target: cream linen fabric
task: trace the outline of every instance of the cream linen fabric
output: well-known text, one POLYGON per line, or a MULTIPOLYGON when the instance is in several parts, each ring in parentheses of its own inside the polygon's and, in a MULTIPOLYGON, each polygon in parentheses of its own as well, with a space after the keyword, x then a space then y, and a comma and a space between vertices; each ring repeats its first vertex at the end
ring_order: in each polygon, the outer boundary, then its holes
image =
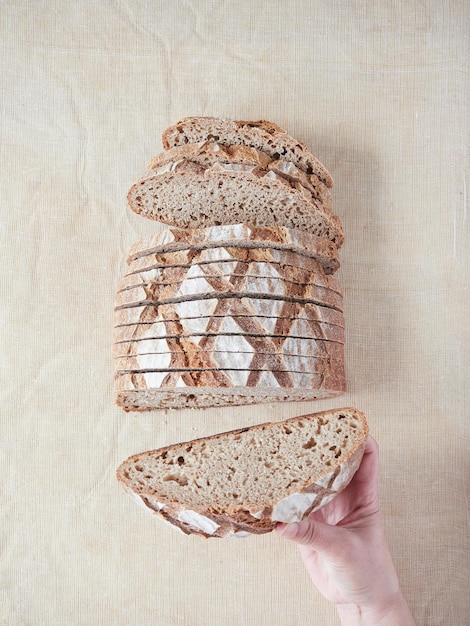
POLYGON ((469 623, 468 449, 469 445, 469 238, 468 223, 470 4, 464 1, 258 1, 4 1, 0 3, 1 157, 1 398, 0 625, 209 626, 339 624, 335 612, 310 583, 294 545, 274 535, 212 542, 179 534, 140 509, 116 484, 115 468, 127 455, 165 444, 274 418, 279 419, 334 406, 354 405, 365 412, 381 449, 381 497, 389 539, 405 594, 420 625, 464 626, 469 623), (114 405, 111 346, 114 291, 130 244, 161 227, 131 213, 126 204, 127 189, 161 147, 161 131, 185 115, 217 115, 241 119, 269 118, 309 145, 333 174, 335 207, 347 233, 340 274, 346 302, 348 394, 334 401, 174 413, 125 414, 114 405))

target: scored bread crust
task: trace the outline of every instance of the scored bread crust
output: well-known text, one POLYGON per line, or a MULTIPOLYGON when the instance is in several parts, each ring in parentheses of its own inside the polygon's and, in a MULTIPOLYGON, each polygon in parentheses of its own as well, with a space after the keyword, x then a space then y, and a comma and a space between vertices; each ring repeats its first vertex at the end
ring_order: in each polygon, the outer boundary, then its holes
POLYGON ((115 306, 116 310, 133 306, 137 306, 175 302, 185 302, 216 298, 235 298, 254 297, 274 300, 281 298, 287 300, 308 302, 343 311, 343 297, 336 292, 309 282, 303 283, 298 281, 267 277, 251 277, 246 275, 237 275, 240 284, 234 285, 230 282, 234 275, 230 275, 229 280, 221 276, 199 276, 186 278, 176 275, 174 281, 163 283, 153 282, 118 290, 115 296, 115 306))
MULTIPOLYGON (((321 334, 324 325, 345 327, 343 313, 333 308, 315 304, 307 304, 285 300, 261 299, 253 297, 249 298, 212 299, 194 300, 155 305, 143 305, 120 309, 114 311, 115 341, 120 333, 124 338, 128 338, 128 331, 125 327, 135 326, 131 331, 136 338, 145 336, 147 327, 155 322, 177 322, 197 318, 205 318, 209 321, 205 328, 205 333, 220 332, 222 328, 226 329, 231 328, 231 332, 239 332, 236 327, 250 328, 249 334, 272 334, 275 329, 283 329, 278 331, 287 336, 293 334, 290 327, 308 324, 316 334, 321 334), (256 326, 257 332, 250 329, 256 326), (140 328, 134 328, 139 324, 140 328)), ((161 326, 156 326, 150 332, 158 332, 161 326)))
POLYGON ((311 397, 322 391, 332 392, 346 391, 346 386, 343 363, 336 361, 323 361, 319 360, 317 369, 308 373, 299 371, 287 371, 276 366, 272 368, 248 370, 194 369, 184 368, 160 371, 152 370, 121 371, 115 372, 115 392, 127 391, 164 390, 186 388, 187 394, 192 395, 193 389, 210 388, 215 396, 220 388, 224 390, 230 389, 231 393, 237 395, 250 389, 250 395, 255 395, 253 390, 258 390, 259 394, 258 401, 272 395, 271 391, 301 391, 303 395, 309 393, 311 397))
POLYGON ((194 280, 194 273, 199 273, 199 277, 203 278, 224 280, 228 282, 232 278, 238 279, 244 276, 247 280, 268 281, 282 279, 287 282, 294 282, 298 284, 313 284, 320 288, 326 289, 342 297, 342 293, 335 282, 328 280, 328 277, 297 268, 286 267, 280 268, 277 276, 273 274, 274 267, 270 265, 271 272, 262 273, 262 268, 250 263, 248 272, 243 269, 221 268, 227 271, 211 271, 211 267, 202 265, 181 267, 177 270, 172 267, 162 268, 153 268, 126 275, 121 278, 116 289, 116 293, 127 291, 131 289, 157 284, 161 286, 166 286, 174 281, 174 275, 177 271, 186 276, 186 280, 194 280), (286 272, 287 268, 291 272, 286 272))
MULTIPOLYGON (((171 228, 142 238, 131 247, 127 256, 128 265, 140 257, 155 254, 176 253, 184 250, 193 257, 196 252, 203 254, 204 249, 221 248, 205 254, 206 258, 215 255, 214 260, 231 258, 248 262, 257 260, 274 261, 271 250, 277 250, 293 253, 285 257, 277 251, 274 256, 286 260, 286 264, 294 265, 293 261, 298 258, 301 266, 308 270, 309 264, 304 257, 309 257, 322 265, 325 273, 332 274, 341 266, 336 245, 328 240, 303 231, 280 227, 251 227, 245 224, 229 224, 202 228, 171 228)), ((316 265, 312 264, 312 270, 316 265)))
POLYGON ((344 351, 344 329, 337 327, 312 327, 309 334, 305 331, 301 334, 275 334, 275 328, 271 334, 249 334, 250 326, 245 329, 249 332, 229 333, 222 329, 215 333, 208 333, 195 326, 189 326, 180 321, 156 326, 134 326, 124 327, 115 330, 115 339, 113 347, 113 356, 120 357, 132 354, 158 354, 192 350, 208 352, 213 351, 223 353, 249 353, 255 350, 262 354, 274 353, 304 356, 318 356, 321 351, 330 355, 335 351, 344 351))
MULTIPOLYGON (((345 489, 358 469, 364 453, 368 430, 367 422, 363 413, 352 408, 343 408, 289 419, 282 422, 272 422, 239 429, 173 445, 131 456, 119 466, 116 476, 124 490, 161 518, 173 524, 185 533, 220 538, 236 533, 258 534, 272 531, 277 523, 297 521, 324 506, 345 489), (217 451, 217 440, 222 440, 227 451, 237 437, 244 441, 255 434, 268 432, 270 442, 282 437, 281 428, 286 433, 302 420, 315 420, 318 436, 321 440, 321 429, 329 419, 335 420, 334 427, 341 430, 348 426, 352 428, 350 444, 344 438, 342 447, 333 435, 329 435, 329 442, 341 450, 340 455, 330 458, 318 467, 309 478, 305 478, 293 488, 287 486, 280 499, 260 495, 243 497, 240 493, 230 505, 219 505, 214 501, 212 493, 208 493, 206 503, 191 504, 185 499, 184 491, 175 487, 177 495, 165 495, 158 486, 158 479, 152 487, 152 457, 166 458, 177 461, 172 479, 184 486, 184 465, 193 448, 204 446, 210 450, 213 441, 217 451), (289 504, 292 497, 297 498, 296 504, 289 504), (354 425, 346 422, 353 419, 354 425)), ((260 456, 260 463, 279 464, 266 445, 260 456)), ((245 468, 242 459, 240 471, 256 474, 256 467, 245 468)), ((222 459, 217 465, 223 475, 226 461, 222 459)), ((202 475, 200 481, 211 477, 202 475)), ((169 470, 174 466, 166 464, 169 470)), ((235 467, 238 461, 232 460, 235 467)))
POLYGON ((308 199, 301 191, 286 184, 270 172, 264 175, 254 172, 225 169, 217 164, 207 168, 193 164, 193 169, 182 168, 160 173, 148 169, 131 187, 127 197, 129 206, 135 213, 171 226, 198 228, 222 224, 244 223, 258 227, 269 226, 279 226, 309 231, 318 236, 327 238, 340 248, 345 240, 339 218, 315 199, 308 199))
POLYGON ((291 136, 277 124, 264 120, 249 121, 235 120, 213 117, 201 117, 193 116, 184 118, 166 129, 162 135, 162 144, 165 149, 208 140, 224 145, 235 145, 239 144, 255 148, 267 154, 273 158, 282 158, 291 162, 301 169, 309 173, 315 173, 325 184, 330 189, 333 185, 332 177, 326 168, 308 149, 306 145, 291 136))
POLYGON ((297 285, 305 285, 310 284, 330 291, 337 295, 342 297, 342 292, 338 282, 334 277, 326 275, 322 268, 314 265, 308 269, 287 265, 274 264, 270 262, 259 261, 241 262, 233 259, 231 263, 219 263, 205 264, 199 263, 197 259, 193 259, 190 265, 182 265, 159 267, 152 267, 124 275, 120 280, 117 286, 117 292, 134 288, 140 285, 149 284, 159 285, 163 287, 176 282, 180 283, 187 280, 206 282, 208 287, 212 289, 211 282, 219 280, 228 289, 231 285, 251 287, 256 291, 261 291, 268 288, 271 280, 277 286, 280 281, 297 285))

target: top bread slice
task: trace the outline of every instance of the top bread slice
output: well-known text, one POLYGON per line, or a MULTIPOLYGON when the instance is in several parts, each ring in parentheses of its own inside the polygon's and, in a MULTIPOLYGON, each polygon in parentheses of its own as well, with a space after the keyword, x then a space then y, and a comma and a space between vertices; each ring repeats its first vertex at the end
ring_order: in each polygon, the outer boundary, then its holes
POLYGON ((341 408, 289 419, 284 421, 261 424, 169 446, 129 457, 117 470, 117 477, 123 488, 150 509, 188 534, 194 533, 207 537, 222 537, 235 533, 264 533, 273 530, 277 522, 296 522, 329 502, 348 485, 358 468, 364 452, 368 428, 365 416, 354 408, 341 408))
POLYGON ((162 142, 165 149, 209 140, 225 146, 236 145, 242 145, 254 148, 275 159, 281 158, 292 163, 307 173, 316 175, 329 189, 334 185, 331 175, 325 167, 308 149, 306 145, 290 136, 285 130, 273 123, 265 120, 251 121, 239 121, 214 117, 186 117, 163 131, 162 142))

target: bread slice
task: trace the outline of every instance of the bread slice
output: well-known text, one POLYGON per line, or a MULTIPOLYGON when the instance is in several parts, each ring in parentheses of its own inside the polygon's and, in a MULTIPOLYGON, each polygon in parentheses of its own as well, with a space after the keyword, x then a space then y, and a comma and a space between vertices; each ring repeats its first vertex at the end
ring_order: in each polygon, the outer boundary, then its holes
POLYGON ((243 223, 258 227, 269 227, 278 226, 304 230, 318 236, 327 238, 340 248, 345 239, 339 218, 317 201, 312 201, 302 192, 271 172, 237 170, 217 164, 207 168, 194 164, 190 167, 183 161, 169 171, 148 170, 130 188, 127 198, 129 206, 137 214, 172 226, 197 228, 225 224, 243 223))
POLYGON ((272 531, 277 523, 299 521, 329 502, 349 484, 362 461, 368 430, 368 425, 364 414, 353 408, 342 408, 293 418, 283 421, 266 423, 172 445, 132 456, 122 463, 117 470, 117 479, 124 489, 147 508, 185 533, 218 538, 240 533, 259 534, 272 531))
MULTIPOLYGON (((144 372, 182 370, 188 369, 193 370, 215 369, 219 371, 225 371, 236 370, 244 372, 275 370, 311 374, 324 369, 326 365, 331 365, 335 360, 326 355, 317 356, 251 351, 242 352, 203 350, 197 350, 188 351, 182 349, 173 351, 129 354, 114 359, 115 372, 144 372)), ((338 367, 343 367, 343 359, 339 359, 338 367)), ((337 353, 342 353, 341 348, 337 353)))
MULTIPOLYGON (((255 395, 254 391, 258 391, 258 402, 271 402, 280 391, 292 393, 292 401, 300 390, 306 398, 310 393, 310 398, 323 397, 330 397, 346 390, 344 368, 341 363, 333 362, 326 364, 319 362, 318 369, 310 372, 294 371, 286 371, 277 366, 271 368, 251 370, 235 370, 175 368, 171 370, 128 370, 115 372, 115 388, 118 400, 120 391, 141 391, 154 390, 158 391, 179 390, 186 386, 186 395, 191 396, 196 388, 202 389, 214 396, 221 390, 230 390, 233 395, 255 395)), ((157 404, 149 407, 153 409, 164 408, 157 404)), ((204 406, 216 406, 214 403, 204 406)))
MULTIPOLYGON (((216 333, 208 333, 205 329, 210 328, 211 320, 196 320, 191 320, 160 323, 154 326, 125 326, 115 330, 115 342, 113 346, 113 356, 119 357, 131 354, 160 353, 174 352, 178 350, 185 350, 188 343, 188 350, 213 350, 217 352, 251 353, 254 346, 259 352, 266 353, 276 352, 309 356, 318 355, 320 348, 331 355, 333 350, 341 350, 332 344, 344 345, 344 328, 333 326, 313 326, 296 327, 293 333, 304 333, 299 336, 295 336, 281 329, 277 335, 274 322, 266 331, 271 334, 249 334, 242 332, 242 327, 238 328, 239 332, 224 333, 225 328, 217 329, 216 333)), ((259 329, 262 323, 257 319, 252 322, 248 318, 246 330, 259 329)))
POLYGON ((253 249, 239 244, 229 247, 220 246, 202 249, 192 248, 174 252, 156 252, 130 260, 124 274, 129 275, 148 270, 172 267, 185 267, 189 265, 196 264, 202 267, 207 266, 208 273, 217 267, 219 272, 230 271, 239 263, 241 268, 256 263, 267 263, 276 268, 296 268, 328 276, 328 280, 338 283, 337 279, 331 276, 339 266, 336 262, 328 266, 324 263, 319 262, 306 251, 302 250, 297 251, 259 246, 253 249))
POLYGON ((198 387, 194 386, 186 387, 186 381, 189 377, 192 381, 199 380, 189 374, 185 374, 176 382, 176 386, 153 389, 141 388, 133 386, 126 386, 125 381, 116 390, 115 396, 116 404, 127 412, 137 412, 172 409, 179 410, 229 407, 276 402, 304 402, 332 398, 342 395, 346 389, 345 384, 323 379, 322 385, 309 388, 288 388, 226 387, 217 386, 220 382, 217 376, 217 372, 214 372, 209 385, 198 387))
POLYGON ((154 169, 160 172, 172 169, 183 161, 193 163, 207 168, 217 164, 239 171, 247 170, 254 171, 262 175, 271 172, 274 178, 278 178, 282 182, 286 182, 292 187, 299 190, 310 200, 314 202, 318 201, 324 208, 331 210, 332 206, 332 198, 330 190, 316 175, 307 173, 297 167, 291 162, 278 158, 274 159, 256 149, 238 145, 225 146, 216 142, 204 141, 199 143, 168 149, 152 159, 148 165, 148 169, 154 169))
POLYGON ((225 146, 237 145, 243 145, 254 148, 271 157, 276 159, 280 158, 293 164, 300 169, 308 173, 314 173, 330 189, 333 185, 332 177, 325 167, 308 149, 306 145, 291 136, 283 129, 274 123, 265 120, 251 121, 239 121, 214 117, 188 117, 179 121, 165 130, 162 136, 162 142, 165 149, 209 140, 225 146))
MULTIPOLYGON (((206 248, 239 248, 254 249, 258 251, 271 248, 293 252, 310 257, 322 265, 326 273, 333 273, 340 265, 337 247, 327 239, 316 236, 304 231, 278 227, 255 228, 244 224, 231 224, 200 228, 192 228, 186 229, 172 228, 141 238, 130 248, 127 258, 128 264, 140 257, 152 254, 175 252, 182 250, 200 251, 206 248)), ((240 260, 262 260, 263 255, 244 258, 243 251, 237 251, 235 259, 240 260)))
MULTIPOLYGON (((272 327, 272 320, 279 320, 280 325, 285 323, 281 320, 292 319, 293 323, 300 319, 304 319, 313 324, 315 322, 331 324, 344 328, 345 324, 343 312, 336 309, 316 304, 289 300, 252 297, 241 298, 237 297, 222 299, 215 298, 198 300, 186 300, 155 305, 142 305, 119 309, 114 312, 114 323, 116 328, 124 326, 139 324, 149 324, 161 320, 165 321, 196 318, 209 318, 210 327, 220 329, 220 324, 225 320, 225 324, 231 324, 230 317, 238 321, 245 317, 250 317, 262 324, 266 324, 265 328, 272 327)), ((207 326, 207 332, 211 332, 207 326)))
POLYGON ((241 342, 236 340, 239 336, 243 339, 248 336, 258 337, 268 340, 273 339, 280 343, 288 340, 299 339, 299 346, 302 339, 313 339, 344 344, 345 332, 343 327, 319 322, 301 317, 295 318, 264 318, 244 316, 226 316, 155 321, 151 324, 132 324, 115 327, 114 338, 115 343, 124 342, 150 340, 156 342, 160 341, 162 346, 166 341, 170 346, 172 338, 211 337, 220 337, 213 341, 220 345, 220 349, 229 349, 242 350, 241 342))
POLYGON ((129 306, 136 306, 216 298, 245 297, 252 297, 272 299, 298 300, 312 302, 341 311, 343 310, 343 297, 336 292, 309 282, 305 283, 297 281, 280 278, 248 276, 239 274, 227 277, 219 276, 194 276, 186 277, 178 273, 173 281, 164 283, 154 282, 119 290, 115 296, 115 305, 117 309, 129 306), (235 286, 231 281, 236 282, 235 286))
MULTIPOLYGON (((332 291, 336 294, 342 296, 342 291, 338 288, 336 280, 332 281, 328 280, 333 277, 328 277, 290 266, 279 268, 270 265, 268 270, 263 273, 262 264, 253 264, 248 267, 248 271, 231 266, 225 267, 222 263, 222 271, 213 271, 211 266, 203 265, 178 267, 178 271, 188 279, 193 279, 196 272, 209 279, 219 279, 229 282, 233 277, 237 281, 244 276, 248 280, 255 279, 259 281, 278 281, 281 277, 286 283, 293 282, 300 284, 313 284, 318 287, 332 291), (277 272, 277 276, 273 273, 277 272)), ((174 267, 159 267, 123 276, 118 283, 116 293, 140 287, 157 284, 163 287, 173 282, 176 271, 174 267)))
POLYGON ((116 404, 126 411, 143 411, 169 409, 200 409, 204 408, 280 402, 308 401, 336 397, 346 392, 346 384, 343 367, 335 361, 329 372, 315 372, 309 373, 260 370, 256 371, 183 370, 176 370, 169 372, 129 372, 117 375, 115 379, 115 394, 116 404))

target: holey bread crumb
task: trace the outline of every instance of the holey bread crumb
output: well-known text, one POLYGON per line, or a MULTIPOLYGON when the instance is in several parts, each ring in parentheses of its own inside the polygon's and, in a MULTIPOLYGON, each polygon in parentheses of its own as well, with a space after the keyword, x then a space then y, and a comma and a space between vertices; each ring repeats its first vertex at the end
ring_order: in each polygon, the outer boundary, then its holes
POLYGON ((355 408, 342 408, 293 418, 283 421, 266 423, 177 444, 132 456, 118 467, 117 477, 122 486, 149 509, 182 530, 185 534, 197 534, 207 537, 224 537, 231 534, 250 533, 258 534, 272 531, 276 523, 298 521, 328 503, 347 486, 358 468, 363 455, 368 428, 365 416, 355 408))

